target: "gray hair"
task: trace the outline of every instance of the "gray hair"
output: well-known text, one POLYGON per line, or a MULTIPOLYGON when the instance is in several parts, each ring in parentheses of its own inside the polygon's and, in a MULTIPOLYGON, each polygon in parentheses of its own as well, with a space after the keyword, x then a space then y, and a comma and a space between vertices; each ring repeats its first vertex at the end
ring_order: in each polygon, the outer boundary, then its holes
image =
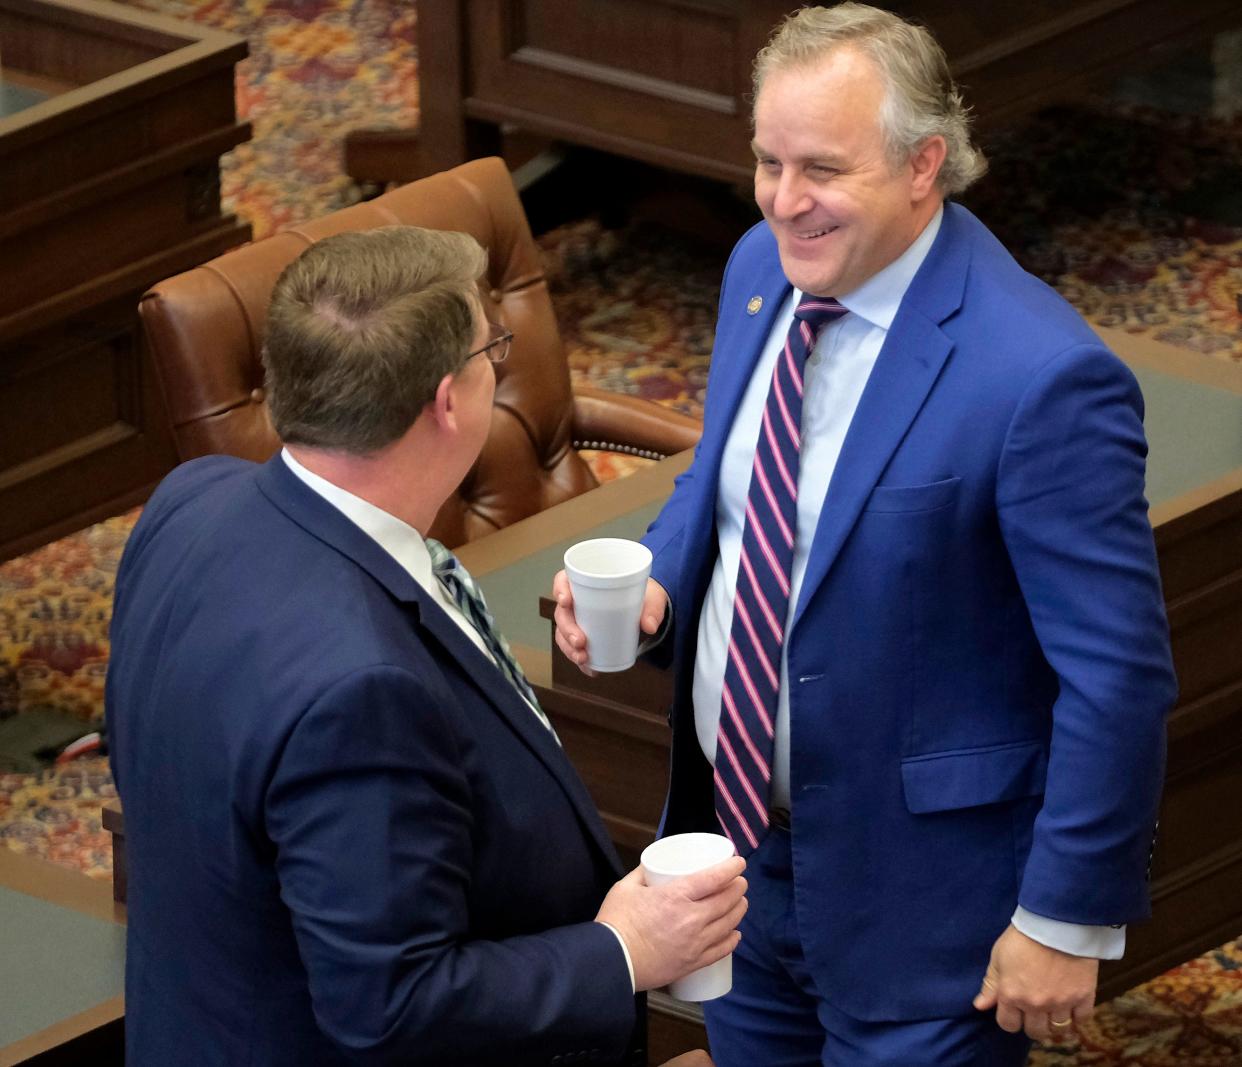
POLYGON ((948 148, 937 181, 946 196, 963 192, 988 170, 983 153, 970 141, 970 115, 950 74, 946 54, 928 30, 886 11, 852 1, 829 7, 806 7, 788 16, 756 57, 752 76, 756 101, 764 79, 775 70, 814 63, 840 46, 853 46, 874 62, 886 88, 879 116, 891 164, 902 165, 926 138, 942 135, 948 148))
POLYGON ((402 225, 336 234, 315 243, 284 269, 274 288, 269 307, 263 354, 269 405, 275 429, 285 442, 366 455, 398 440, 417 419, 445 375, 458 373, 464 364, 476 331, 477 281, 486 269, 487 254, 470 235, 402 225))

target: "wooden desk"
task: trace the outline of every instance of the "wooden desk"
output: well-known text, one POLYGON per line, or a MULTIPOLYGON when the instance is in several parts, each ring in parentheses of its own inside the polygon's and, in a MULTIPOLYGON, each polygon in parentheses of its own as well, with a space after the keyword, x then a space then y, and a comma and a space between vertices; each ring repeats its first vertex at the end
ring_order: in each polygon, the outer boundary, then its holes
POLYGON ((120 1064, 123 1044, 125 908, 113 902, 109 884, 0 846, 0 960, 4 961, 3 989, 0 993, 0 1067, 44 1067, 72 1063, 120 1064))
POLYGON ((234 65, 247 54, 244 39, 99 0, 0 0, 1 80, 25 106, 0 117, 0 559, 8 558, 139 503, 177 460, 169 425, 137 323, 137 298, 152 283, 210 258, 250 238, 249 226, 221 212, 218 157, 249 137, 249 126, 235 121, 234 65))

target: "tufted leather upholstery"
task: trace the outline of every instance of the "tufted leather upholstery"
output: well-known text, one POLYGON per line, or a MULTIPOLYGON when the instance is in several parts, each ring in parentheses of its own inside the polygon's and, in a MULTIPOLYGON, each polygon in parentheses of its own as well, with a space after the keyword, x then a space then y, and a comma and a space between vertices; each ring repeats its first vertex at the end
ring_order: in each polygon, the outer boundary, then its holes
POLYGON ((489 269, 480 291, 488 317, 507 325, 515 335, 509 358, 497 367, 497 387, 490 434, 477 464, 437 517, 430 534, 453 546, 498 529, 593 487, 597 482, 573 444, 663 456, 693 446, 699 435, 699 422, 646 401, 588 389, 571 392, 567 365, 541 263, 518 196, 502 160, 491 158, 474 161, 233 251, 153 287, 140 301, 141 316, 171 418, 180 459, 221 452, 261 461, 280 447, 265 403, 260 353, 270 292, 282 268, 315 240, 340 232, 400 223, 470 232, 489 252, 489 269))

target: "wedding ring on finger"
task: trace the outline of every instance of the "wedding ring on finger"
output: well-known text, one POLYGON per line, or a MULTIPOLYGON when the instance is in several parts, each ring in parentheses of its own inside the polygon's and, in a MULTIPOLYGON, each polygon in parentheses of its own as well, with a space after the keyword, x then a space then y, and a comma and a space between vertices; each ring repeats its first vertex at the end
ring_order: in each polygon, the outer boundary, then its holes
POLYGON ((1059 1029, 1064 1029, 1072 1026, 1073 1021, 1072 1017, 1062 1020, 1058 1020, 1049 1018, 1049 1023, 1052 1028, 1059 1029))

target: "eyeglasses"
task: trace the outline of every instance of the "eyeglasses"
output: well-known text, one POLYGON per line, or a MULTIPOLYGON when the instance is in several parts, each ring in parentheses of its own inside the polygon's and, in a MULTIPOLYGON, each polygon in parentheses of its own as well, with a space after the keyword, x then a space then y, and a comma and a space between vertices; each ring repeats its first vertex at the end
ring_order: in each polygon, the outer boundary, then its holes
POLYGON ((507 357, 514 334, 501 324, 489 323, 489 341, 481 347, 468 353, 466 358, 468 359, 480 354, 486 354, 488 360, 494 364, 503 362, 507 357))

